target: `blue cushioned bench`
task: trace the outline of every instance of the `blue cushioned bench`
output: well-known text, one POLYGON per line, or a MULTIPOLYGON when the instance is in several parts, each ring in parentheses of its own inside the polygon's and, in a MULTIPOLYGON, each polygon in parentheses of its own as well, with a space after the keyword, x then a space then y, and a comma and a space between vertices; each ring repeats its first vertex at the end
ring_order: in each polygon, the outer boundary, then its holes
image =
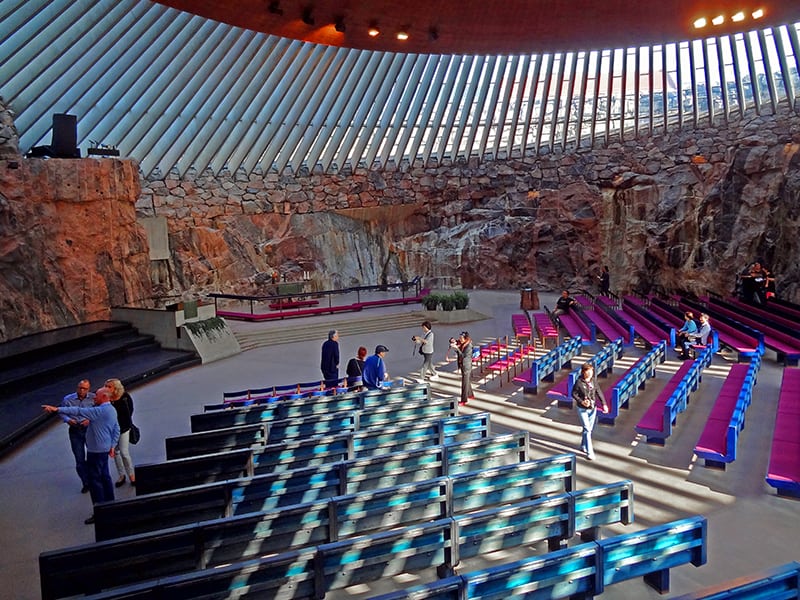
MULTIPOLYGON (((608 377, 612 371, 615 359, 621 358, 623 352, 622 337, 607 344, 591 358, 587 362, 593 365, 597 376, 603 378, 608 377)), ((573 386, 580 372, 580 366, 571 371, 566 378, 548 389, 546 393, 549 398, 556 399, 560 408, 572 408, 573 404, 572 393, 573 386)))
MULTIPOLYGON (((502 467, 336 497, 265 511, 206 521, 44 553, 39 557, 43 599, 55 598, 132 583, 145 579, 223 565, 228 563, 368 534, 389 527, 413 524, 527 500, 548 493, 565 494, 574 486, 575 455, 561 455, 502 467)), ((598 525, 632 521, 632 482, 624 481, 571 494, 579 529, 590 530, 598 525)))
MULTIPOLYGON (((287 439, 348 432, 410 420, 429 418, 442 418, 457 414, 457 401, 449 398, 413 400, 369 407, 362 410, 321 414, 278 420, 271 420, 234 427, 225 427, 178 436, 172 436, 165 439, 166 455, 168 460, 234 449, 265 445, 287 439)), ((272 411, 247 411, 247 415, 270 417, 272 411)), ((226 411, 219 411, 220 424, 231 422, 226 411)))
POLYGON ((608 340, 616 339, 622 337, 624 345, 629 346, 634 344, 635 336, 635 332, 634 328, 630 323, 626 323, 623 318, 608 307, 599 306, 592 309, 585 309, 584 313, 591 322, 595 324, 596 330, 600 333, 608 340))
POLYGON ((585 314, 582 308, 577 308, 559 316, 559 320, 560 324, 567 332, 570 337, 581 337, 585 346, 596 343, 596 326, 585 314))
POLYGON ((675 327, 666 322, 653 312, 646 306, 644 301, 634 296, 625 296, 623 299, 623 306, 622 311, 627 321, 633 324, 635 329, 636 334, 646 341, 651 347, 661 340, 666 340, 669 347, 675 347, 676 336, 675 327))
POLYGON ((800 598, 800 562, 791 562, 783 565, 766 569, 751 575, 737 578, 728 582, 706 588, 700 591, 679 596, 674 600, 791 600, 800 598))
POLYGON ((440 476, 525 461, 528 457, 529 435, 527 431, 377 456, 368 459, 359 459, 212 483, 203 485, 142 495, 134 498, 103 503, 95 506, 95 537, 101 540, 209 519, 258 511, 327 498, 341 494, 433 478, 440 476))
POLYGON ((760 357, 752 357, 750 364, 733 364, 717 397, 702 433, 694 449, 694 453, 705 462, 705 466, 724 470, 727 463, 733 462, 736 458, 739 432, 744 428, 746 410, 751 402, 757 374, 761 364, 760 357))
POLYGON ((687 564, 698 567, 706 563, 707 525, 705 517, 697 516, 614 537, 600 542, 591 542, 537 556, 533 556, 480 571, 469 572, 430 583, 373 597, 372 600, 406 600, 439 599, 502 600, 508 598, 589 599, 604 592, 607 587, 616 583, 640 577, 649 585, 661 593, 669 592, 669 569, 687 564))
POLYGON ((619 414, 619 409, 627 407, 629 400, 635 396, 639 390, 645 387, 647 379, 655 377, 656 371, 656 365, 665 361, 666 347, 666 342, 662 341, 648 352, 626 371, 624 375, 615 383, 610 393, 605 393, 607 408, 607 412, 598 414, 598 418, 601 423, 613 425, 619 414))
POLYGON ((750 312, 738 308, 718 299, 711 298, 708 310, 714 314, 719 314, 736 320, 763 333, 764 345, 776 352, 778 362, 782 362, 786 366, 797 366, 800 361, 800 333, 795 329, 785 327, 775 323, 768 325, 750 312))
POLYGON ((778 494, 793 497, 800 497, 800 437, 798 433, 800 429, 800 369, 788 369, 784 369, 772 441, 769 465, 766 479, 767 483, 776 489, 778 494))
POLYGON ((678 414, 684 411, 689 402, 690 393, 697 389, 702 377, 702 370, 710 364, 714 349, 710 346, 702 351, 696 360, 684 361, 676 372, 670 379, 635 426, 637 433, 644 435, 648 443, 664 445, 667 438, 671 435, 673 426, 676 422, 678 414))
POLYGON ((328 411, 339 402, 344 406, 351 406, 354 400, 357 408, 362 409, 372 405, 415 398, 425 398, 429 396, 428 386, 423 384, 377 390, 353 391, 341 391, 335 388, 320 390, 320 383, 295 384, 243 390, 223 393, 223 403, 204 405, 204 411, 212 411, 217 414, 222 408, 231 412, 257 410, 264 405, 279 403, 280 418, 287 418, 307 414, 311 412, 328 411), (313 407, 320 406, 319 411, 313 407))
POLYGON ((390 426, 303 439, 288 440, 256 448, 249 448, 170 460, 159 463, 137 465, 137 495, 224 480, 283 471, 381 454, 488 437, 490 432, 490 417, 488 413, 475 413, 437 419, 426 419, 390 426))
POLYGON ((550 350, 544 355, 534 360, 530 369, 524 371, 514 378, 514 382, 522 384, 524 392, 537 394, 540 381, 554 381, 556 373, 563 368, 571 368, 571 362, 574 357, 582 353, 582 341, 580 337, 574 337, 566 340, 558 346, 550 350))
MULTIPOLYGON (((575 533, 575 500, 570 494, 542 498, 471 514, 445 518, 287 552, 264 559, 242 561, 228 566, 216 567, 116 588, 100 593, 92 598, 129 598, 145 590, 164 598, 186 598, 186 594, 241 592, 273 595, 280 588, 288 598, 325 598, 328 592, 368 583, 393 575, 430 570, 440 576, 447 576, 453 573, 461 558, 467 558, 483 548, 517 548, 521 545, 552 539, 554 547, 575 533), (306 586, 311 576, 314 582, 314 595, 310 596, 306 586), (313 561, 307 558, 313 550, 313 561)), ((667 532, 659 528, 657 533, 649 530, 585 544, 579 547, 594 555, 594 564, 603 567, 601 544, 635 545, 635 551, 627 553, 625 560, 612 565, 617 571, 638 560, 641 570, 634 576, 645 575, 656 569, 661 572, 679 564, 682 558, 688 560, 687 548, 695 549, 695 543, 687 539, 688 526, 679 521, 667 532), (645 559, 645 541, 660 535, 667 539, 663 540, 673 547, 659 550, 654 562, 653 552, 645 559), (654 565, 649 570, 645 566, 646 559, 654 565)), ((544 558, 572 552, 571 548, 548 554, 544 558)), ((604 579, 595 576, 594 582, 602 588, 604 579)), ((568 571, 565 564, 559 564, 558 572, 568 571)), ((633 577, 634 569, 625 570, 627 578, 633 577)))
MULTIPOLYGON (((733 320, 716 317, 712 319, 712 329, 718 333, 718 342, 737 352, 738 361, 748 360, 752 355, 763 353, 764 346, 762 333, 733 320)), ((650 310, 661 315, 669 322, 679 323, 683 321, 682 315, 687 311, 691 311, 697 315, 705 311, 704 307, 698 304, 684 302, 671 306, 664 300, 654 296, 649 296, 650 310), (671 314, 674 321, 668 321, 671 314)))

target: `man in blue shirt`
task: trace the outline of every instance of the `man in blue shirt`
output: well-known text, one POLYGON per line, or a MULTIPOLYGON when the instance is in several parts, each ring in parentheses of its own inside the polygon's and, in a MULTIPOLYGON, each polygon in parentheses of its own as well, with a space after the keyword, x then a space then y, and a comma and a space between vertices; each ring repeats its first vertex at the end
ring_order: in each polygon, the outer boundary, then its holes
MULTIPOLYGON (((110 391, 105 388, 101 388, 95 393, 94 406, 90 407, 80 407, 76 406, 62 407, 47 405, 42 406, 47 413, 56 413, 88 420, 89 424, 86 431, 87 471, 89 490, 93 503, 99 503, 114 500, 114 487, 108 468, 108 458, 114 456, 114 449, 118 442, 120 434, 116 411, 112 405, 110 391)), ((94 523, 94 514, 85 520, 86 525, 94 523)))
MULTIPOLYGON (((81 493, 89 492, 86 457, 86 431, 90 420, 62 414, 61 417, 64 423, 68 425, 68 431, 71 449, 75 459, 77 473, 82 483, 81 493)), ((90 391, 90 382, 84 379, 78 383, 76 391, 64 396, 61 407, 81 407, 86 408, 94 406, 95 394, 90 391)))
POLYGON ((381 389, 383 381, 387 378, 385 364, 383 358, 388 351, 387 347, 383 345, 378 345, 375 350, 375 354, 369 357, 365 360, 362 375, 362 379, 363 383, 367 389, 381 389))

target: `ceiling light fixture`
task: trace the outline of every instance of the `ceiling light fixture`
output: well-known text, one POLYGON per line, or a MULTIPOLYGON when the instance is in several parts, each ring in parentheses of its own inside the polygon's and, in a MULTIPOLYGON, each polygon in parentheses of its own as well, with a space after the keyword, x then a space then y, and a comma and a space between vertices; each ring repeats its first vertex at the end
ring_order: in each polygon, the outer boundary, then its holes
POLYGON ((302 9, 301 18, 304 23, 308 25, 314 25, 315 21, 313 14, 313 6, 307 6, 302 9))
POLYGON ((272 0, 268 6, 268 11, 273 14, 279 15, 283 15, 283 10, 280 6, 280 0, 272 0))
POLYGON ((724 23, 725 19, 724 15, 718 15, 712 19, 712 23, 713 25, 718 26, 724 23))
POLYGON ((397 32, 396 37, 397 39, 401 41, 405 41, 409 39, 409 35, 407 31, 407 28, 404 28, 397 32))
POLYGON ((346 25, 343 16, 337 16, 335 19, 334 26, 336 31, 342 33, 346 32, 346 25))
POLYGON ((744 13, 740 11, 735 14, 730 19, 734 22, 739 22, 744 21, 745 17, 744 13))
POLYGON ((696 19, 693 24, 696 29, 699 29, 704 27, 708 24, 706 18, 702 17, 697 19, 696 19))
POLYGON ((755 19, 759 19, 763 17, 764 15, 764 10, 762 9, 756 9, 752 14, 752 18, 755 19))
POLYGON ((370 37, 377 37, 380 33, 377 23, 377 22, 372 21, 374 22, 371 22, 367 31, 367 32, 370 37))

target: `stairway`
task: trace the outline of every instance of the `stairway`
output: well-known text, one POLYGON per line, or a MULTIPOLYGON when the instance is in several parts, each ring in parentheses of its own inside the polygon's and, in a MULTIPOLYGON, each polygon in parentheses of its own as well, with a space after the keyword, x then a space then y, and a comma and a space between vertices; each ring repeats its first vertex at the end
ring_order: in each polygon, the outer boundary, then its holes
POLYGON ((12 449, 46 424, 55 421, 40 408, 42 404, 58 405, 65 394, 74 392, 78 381, 88 377, 94 389, 101 386, 107 378, 119 378, 127 388, 157 376, 200 363, 199 357, 193 352, 165 349, 150 335, 141 334, 129 323, 114 321, 98 321, 25 336, 0 344, 0 455, 12 449))
POLYGON ((234 333, 243 351, 261 347, 305 341, 316 341, 320 339, 320 331, 324 329, 337 329, 342 336, 349 336, 370 333, 376 333, 389 330, 418 327, 425 318, 423 314, 415 311, 392 314, 378 315, 369 317, 361 316, 357 319, 332 322, 324 324, 319 323, 296 325, 288 325, 282 328, 272 328, 253 331, 240 331, 234 333))

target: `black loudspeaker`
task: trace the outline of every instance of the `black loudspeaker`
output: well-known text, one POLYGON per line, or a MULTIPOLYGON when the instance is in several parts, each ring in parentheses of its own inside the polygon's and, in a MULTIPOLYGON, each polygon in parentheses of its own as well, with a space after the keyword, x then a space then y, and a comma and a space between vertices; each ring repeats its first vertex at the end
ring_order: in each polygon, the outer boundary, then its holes
POLYGON ((53 157, 62 158, 80 158, 80 151, 77 147, 77 116, 68 114, 53 114, 53 128, 51 149, 53 157))

